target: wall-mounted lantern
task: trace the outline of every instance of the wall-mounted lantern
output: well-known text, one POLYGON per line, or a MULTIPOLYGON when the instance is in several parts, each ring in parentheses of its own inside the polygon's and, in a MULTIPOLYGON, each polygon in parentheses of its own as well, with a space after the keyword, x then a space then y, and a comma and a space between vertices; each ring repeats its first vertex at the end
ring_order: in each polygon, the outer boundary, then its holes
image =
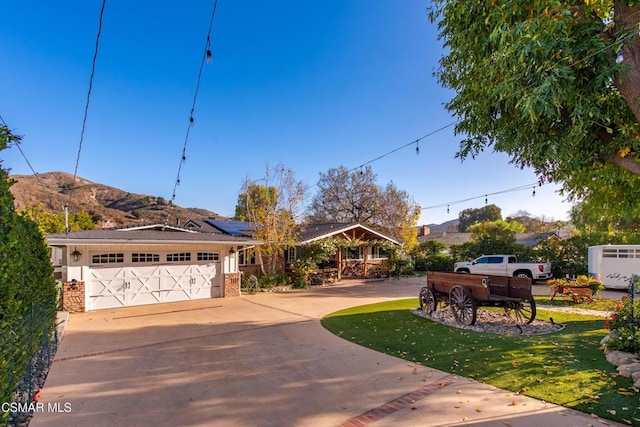
POLYGON ((76 262, 80 259, 79 258, 82 254, 77 249, 77 247, 74 247, 74 251, 70 253, 73 261, 76 262))

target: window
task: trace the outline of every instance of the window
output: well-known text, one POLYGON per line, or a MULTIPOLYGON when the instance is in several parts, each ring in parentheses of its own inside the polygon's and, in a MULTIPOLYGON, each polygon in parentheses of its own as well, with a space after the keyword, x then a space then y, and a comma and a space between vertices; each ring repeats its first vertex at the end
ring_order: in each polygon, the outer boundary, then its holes
POLYGON ((296 248, 294 247, 290 247, 285 250, 284 256, 286 265, 287 264, 292 263, 296 258, 296 248))
POLYGON ((155 262, 159 262, 159 254, 145 253, 132 253, 132 262, 135 263, 155 262))
POLYGON ((124 263, 124 253, 109 253, 107 254, 97 254, 92 256, 92 264, 101 264, 124 263))
POLYGON ((197 255, 197 260, 200 261, 219 261, 219 255, 218 253, 208 252, 198 252, 197 255))
POLYGON ((491 256, 493 257, 488 257, 489 259, 488 263, 491 264, 501 264, 503 260, 503 257, 499 256, 501 257, 491 256))
POLYGON ((239 264, 242 265, 255 265, 256 263, 256 254, 255 250, 251 249, 247 249, 249 250, 241 250, 238 252, 239 256, 239 264))
POLYGON ((353 259, 351 260, 363 259, 363 253, 364 255, 363 248, 361 247, 349 247, 351 248, 347 248, 343 249, 342 254, 343 259, 353 259))
POLYGON ((488 264, 489 262, 489 257, 485 257, 487 256, 479 258, 476 262, 478 264, 488 264))
POLYGON ((185 253, 179 253, 167 254, 167 262, 168 262, 191 261, 191 253, 187 252, 185 253))

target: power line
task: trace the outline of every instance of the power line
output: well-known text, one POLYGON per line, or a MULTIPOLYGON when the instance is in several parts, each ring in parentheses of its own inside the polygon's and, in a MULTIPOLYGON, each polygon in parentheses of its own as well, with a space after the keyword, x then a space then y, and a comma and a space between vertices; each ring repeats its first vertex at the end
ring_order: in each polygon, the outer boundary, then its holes
POLYGON ((490 193, 486 193, 471 197, 463 199, 452 201, 430 206, 421 206, 422 210, 444 207, 449 207, 455 205, 482 198, 484 197, 486 202, 490 195, 491 196, 526 190, 533 189, 533 194, 535 197, 535 187, 540 186, 547 185, 539 182, 535 182, 537 183, 528 184, 520 186, 498 191, 490 193))
MULTIPOLYGON (((99 23, 96 38, 89 83, 86 100, 80 138, 75 166, 74 170, 73 179, 69 193, 68 202, 64 207, 66 217, 68 212, 68 208, 71 204, 72 190, 76 182, 79 165, 88 115, 93 85, 93 81, 95 74, 96 65, 99 48, 99 43, 102 31, 104 11, 105 10, 106 0, 103 0, 99 16, 99 23)), ((69 231, 68 221, 65 225, 66 232, 69 231)))
MULTIPOLYGON (((36 178, 38 184, 46 190, 46 188, 41 181, 39 175, 34 169, 31 164, 26 155, 22 149, 19 138, 16 142, 15 146, 17 147, 25 161, 36 178)), ((8 126, 5 121, 4 119, 0 114, 0 120, 4 126, 8 128, 8 126)))
POLYGON ((103 0, 99 17, 99 24, 96 39, 89 83, 85 106, 79 145, 74 171, 72 187, 75 184, 83 143, 87 120, 90 101, 93 85, 93 81, 95 73, 98 52, 99 50, 99 43, 102 31, 104 11, 105 10, 106 0, 103 0))
POLYGON ((217 7, 217 0, 214 0, 213 6, 208 28, 205 46, 199 69, 192 103, 190 113, 189 120, 183 146, 173 190, 170 205, 170 209, 165 224, 167 224, 171 216, 176 196, 177 186, 180 185, 180 179, 182 166, 186 160, 186 151, 191 129, 194 123, 194 115, 203 69, 205 62, 210 63, 212 60, 212 54, 210 48, 210 37, 217 7))

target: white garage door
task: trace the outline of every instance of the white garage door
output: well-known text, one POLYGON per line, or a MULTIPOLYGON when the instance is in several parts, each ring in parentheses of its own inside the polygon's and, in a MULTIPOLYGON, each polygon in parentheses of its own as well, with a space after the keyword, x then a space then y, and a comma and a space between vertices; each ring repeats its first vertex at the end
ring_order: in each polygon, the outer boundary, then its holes
POLYGON ((89 310, 179 301, 217 297, 221 297, 221 271, 219 262, 199 265, 174 265, 102 267, 95 266, 90 269, 91 277, 89 288, 89 310))

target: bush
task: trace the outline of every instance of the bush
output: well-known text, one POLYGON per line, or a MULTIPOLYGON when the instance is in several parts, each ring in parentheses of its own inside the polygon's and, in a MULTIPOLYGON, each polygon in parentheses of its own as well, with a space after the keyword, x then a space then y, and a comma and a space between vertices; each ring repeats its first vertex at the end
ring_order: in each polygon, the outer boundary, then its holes
POLYGON ((280 273, 266 274, 259 278, 260 287, 270 289, 268 288, 273 288, 277 286, 287 286, 291 284, 291 278, 283 272, 278 272, 280 273))
POLYGON ((640 301, 634 301, 633 307, 629 296, 622 297, 621 303, 616 306, 611 316, 605 322, 605 326, 612 330, 611 337, 605 344, 608 349, 622 351, 640 355, 640 301))

